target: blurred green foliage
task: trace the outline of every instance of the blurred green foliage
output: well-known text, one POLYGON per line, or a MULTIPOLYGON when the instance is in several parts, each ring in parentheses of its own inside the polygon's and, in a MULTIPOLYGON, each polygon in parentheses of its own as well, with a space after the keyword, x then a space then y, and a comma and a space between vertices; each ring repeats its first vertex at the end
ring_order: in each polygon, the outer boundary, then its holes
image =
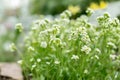
POLYGON ((11 52, 9 47, 12 42, 16 43, 17 44, 19 40, 20 36, 21 35, 17 32, 19 31, 8 30, 6 34, 2 35, 0 35, 0 62, 10 62, 15 61, 20 58, 19 57, 19 56, 17 52, 15 51, 16 52, 11 52))
POLYGON ((53 15, 58 14, 67 9, 69 5, 70 6, 71 5, 80 6, 81 10, 81 13, 85 13, 85 10, 89 7, 91 2, 99 3, 101 1, 109 2, 112 1, 119 1, 117 0, 30 0, 29 8, 32 15, 33 14, 52 14, 53 15))

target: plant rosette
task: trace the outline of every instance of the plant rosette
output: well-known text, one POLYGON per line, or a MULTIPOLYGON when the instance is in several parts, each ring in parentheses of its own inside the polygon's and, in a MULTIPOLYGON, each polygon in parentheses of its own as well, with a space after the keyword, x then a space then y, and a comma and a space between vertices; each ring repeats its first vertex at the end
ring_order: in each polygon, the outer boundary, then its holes
MULTIPOLYGON (((25 47, 24 51, 22 55, 22 61, 19 61, 23 69, 23 73, 25 74, 25 77, 31 75, 33 79, 38 80, 97 80, 95 79, 104 80, 119 80, 120 78, 120 73, 119 69, 120 63, 120 57, 119 53, 120 47, 120 24, 118 19, 114 18, 114 19, 110 18, 109 14, 105 13, 104 15, 97 18, 98 24, 96 27, 88 21, 89 17, 84 15, 74 20, 69 18, 71 16, 71 12, 67 10, 60 15, 60 17, 53 20, 44 19, 33 22, 33 24, 30 31, 29 30, 29 34, 25 39, 25 43, 24 47, 25 47)), ((91 14, 91 10, 86 11, 90 14, 91 14)))

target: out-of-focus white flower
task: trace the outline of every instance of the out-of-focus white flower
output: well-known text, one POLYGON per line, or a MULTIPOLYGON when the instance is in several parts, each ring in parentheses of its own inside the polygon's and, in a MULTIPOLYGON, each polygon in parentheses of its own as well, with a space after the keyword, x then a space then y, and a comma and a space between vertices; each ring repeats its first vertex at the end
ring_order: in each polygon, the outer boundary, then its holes
POLYGON ((115 44, 111 42, 109 42, 108 41, 107 46, 110 46, 114 48, 115 50, 117 48, 115 44))
POLYGON ((88 70, 86 68, 84 71, 84 74, 88 74, 88 70))
POLYGON ((39 57, 37 60, 38 63, 42 61, 41 60, 39 57))
POLYGON ((47 62, 45 63, 49 65, 50 63, 51 62, 47 62))
POLYGON ((33 70, 37 65, 35 64, 37 63, 33 64, 31 70, 33 70))
POLYGON ((18 32, 22 32, 23 31, 23 27, 21 23, 17 23, 19 24, 16 24, 15 28, 18 30, 20 31, 18 32))
POLYGON ((100 49, 96 48, 95 50, 99 55, 101 53, 100 49))
POLYGON ((23 62, 23 60, 21 60, 17 61, 18 64, 22 64, 23 62))
POLYGON ((14 43, 12 43, 9 47, 12 52, 13 52, 17 49, 14 43))
POLYGON ((94 56, 96 57, 94 58, 99 59, 99 56, 97 55, 94 56))
POLYGON ((60 64, 60 61, 56 60, 54 63, 56 64, 60 64))
POLYGON ((62 16, 60 17, 64 19, 65 18, 70 18, 68 17, 72 16, 72 14, 69 10, 65 10, 60 16, 62 16))
POLYGON ((41 42, 40 46, 43 48, 46 48, 47 47, 47 43, 48 42, 45 41, 41 42))
POLYGON ((114 60, 117 56, 114 54, 110 54, 110 56, 109 57, 114 60))
POLYGON ((28 51, 34 51, 35 49, 31 46, 29 46, 28 49, 28 51))
POLYGON ((33 62, 34 60, 34 58, 32 58, 31 57, 30 62, 33 62))
POLYGON ((76 55, 72 55, 71 59, 78 60, 79 58, 80 57, 76 55))

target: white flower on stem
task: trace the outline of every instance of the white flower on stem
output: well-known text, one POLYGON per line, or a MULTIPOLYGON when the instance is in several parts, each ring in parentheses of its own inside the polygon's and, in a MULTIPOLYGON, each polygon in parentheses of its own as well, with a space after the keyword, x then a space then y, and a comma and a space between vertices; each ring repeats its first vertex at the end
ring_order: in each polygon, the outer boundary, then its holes
POLYGON ((56 60, 54 63, 56 64, 60 64, 60 61, 56 60))
POLYGON ((32 58, 31 57, 30 62, 33 62, 35 60, 32 58))
POLYGON ((110 54, 110 58, 114 60, 117 56, 114 54, 110 54))
POLYGON ((36 66, 36 62, 34 65, 33 63, 31 70, 33 70, 36 66))
POLYGON ((71 59, 78 60, 79 58, 80 57, 76 55, 72 55, 71 59))
POLYGON ((50 62, 46 62, 46 64, 50 65, 50 62))
POLYGON ((99 59, 99 56, 97 55, 94 56, 96 57, 94 58, 99 59))
POLYGON ((23 62, 23 60, 21 60, 17 61, 18 64, 22 64, 23 62))
POLYGON ((41 60, 39 57, 37 60, 38 63, 42 61, 41 60))
POLYGON ((91 48, 85 45, 81 48, 81 51, 86 52, 84 53, 89 54, 91 50, 91 48))
POLYGON ((40 46, 43 48, 46 48, 47 47, 47 43, 48 42, 45 41, 41 42, 40 46))
POLYGON ((84 71, 84 74, 88 74, 88 70, 86 68, 84 71))
POLYGON ((115 44, 112 42, 108 42, 107 45, 107 47, 110 46, 115 49, 117 48, 115 44))
POLYGON ((17 23, 19 24, 16 24, 15 28, 17 28, 15 29, 20 31, 18 32, 22 32, 23 31, 23 27, 21 23, 17 23))
POLYGON ((100 49, 96 48, 95 50, 99 55, 101 53, 100 49))
POLYGON ((13 52, 17 49, 14 43, 13 43, 9 45, 10 50, 13 52))
POLYGON ((34 51, 35 49, 31 46, 29 46, 28 49, 28 51, 34 51))

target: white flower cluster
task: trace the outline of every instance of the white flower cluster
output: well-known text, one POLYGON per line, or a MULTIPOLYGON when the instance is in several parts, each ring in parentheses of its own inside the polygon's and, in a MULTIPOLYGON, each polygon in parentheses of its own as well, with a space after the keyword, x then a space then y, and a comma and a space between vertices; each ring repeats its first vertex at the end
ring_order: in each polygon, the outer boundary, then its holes
MULTIPOLYGON (((104 16, 98 18, 98 26, 94 27, 94 25, 89 24, 88 19, 88 17, 84 16, 78 18, 74 20, 69 19, 70 15, 72 14, 68 12, 70 11, 66 11, 60 15, 62 16, 54 20, 48 21, 50 20, 40 20, 35 23, 34 24, 29 36, 28 37, 25 43, 27 49, 26 53, 31 55, 23 56, 23 62, 26 64, 23 64, 27 69, 29 65, 30 67, 31 72, 36 76, 38 72, 38 76, 39 75, 43 74, 39 72, 45 71, 48 75, 45 75, 45 77, 49 77, 54 76, 50 74, 52 73, 58 73, 56 74, 61 75, 64 77, 63 73, 69 77, 73 80, 78 78, 81 75, 78 73, 84 73, 82 74, 83 76, 82 77, 89 74, 90 76, 94 76, 96 78, 94 75, 96 70, 97 74, 98 73, 97 79, 98 77, 99 76, 104 75, 103 72, 100 67, 106 66, 107 63, 109 65, 113 64, 112 65, 114 66, 107 66, 107 68, 105 68, 106 71, 111 72, 109 69, 118 69, 118 65, 117 67, 115 62, 115 64, 112 63, 116 61, 117 60, 118 62, 120 58, 116 57, 120 55, 118 53, 120 49, 120 34, 120 25, 118 20, 117 19, 111 20, 108 14, 104 14, 104 16), (72 76, 72 78, 70 74, 71 74, 75 74, 78 77, 72 76), (95 71, 94 71, 90 69, 91 65, 95 71), (96 66, 100 65, 99 66, 99 67, 96 66), (68 65, 71 64, 73 65, 68 65), (61 72, 56 72, 59 71, 61 72)), ((16 48, 13 43, 12 45, 12 49, 15 50, 16 48)), ((88 10, 88 15, 91 15, 92 11, 88 10)), ((89 79, 91 80, 95 78, 86 78, 88 77, 82 79, 89 79)), ((59 79, 59 76, 55 75, 54 74, 55 78, 58 77, 59 79)), ((112 72, 117 71, 115 70, 112 72)), ((107 72, 105 75, 107 74, 108 76, 107 72)), ((105 78, 100 78, 103 79, 105 78)))
POLYGON ((91 48, 85 45, 81 48, 81 51, 86 52, 84 53, 89 54, 91 50, 91 48))
POLYGON ((78 60, 79 58, 80 57, 76 55, 72 55, 71 59, 78 60))

